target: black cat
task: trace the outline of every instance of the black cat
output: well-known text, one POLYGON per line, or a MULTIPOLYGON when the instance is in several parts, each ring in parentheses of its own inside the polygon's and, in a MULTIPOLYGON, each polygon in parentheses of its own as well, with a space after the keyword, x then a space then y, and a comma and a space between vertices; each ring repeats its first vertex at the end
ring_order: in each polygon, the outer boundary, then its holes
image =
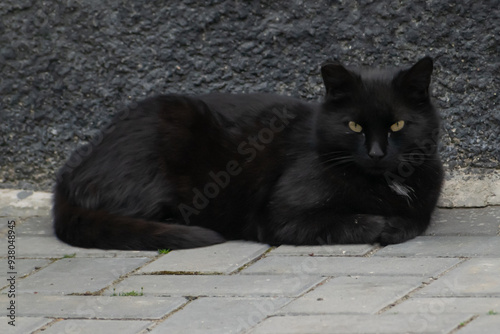
POLYGON ((406 70, 349 70, 336 63, 328 63, 321 68, 326 90, 326 98, 322 104, 314 104, 287 97, 261 94, 237 95, 213 94, 198 97, 171 95, 150 98, 123 112, 91 143, 77 150, 60 171, 55 189, 53 214, 56 234, 62 240, 74 246, 110 249, 177 249, 211 245, 230 239, 256 240, 274 245, 285 244, 303 245, 343 243, 399 243, 421 234, 427 227, 440 193, 443 173, 437 150, 439 118, 429 98, 429 84, 434 64, 428 56, 406 70))

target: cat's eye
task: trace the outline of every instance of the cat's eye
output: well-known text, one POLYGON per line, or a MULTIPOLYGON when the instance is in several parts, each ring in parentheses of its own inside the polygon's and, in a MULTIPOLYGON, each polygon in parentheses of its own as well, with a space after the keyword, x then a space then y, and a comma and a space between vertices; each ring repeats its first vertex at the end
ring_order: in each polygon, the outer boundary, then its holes
POLYGON ((402 119, 401 121, 399 121, 391 125, 390 130, 391 128, 391 131, 395 132, 399 131, 404 128, 405 123, 402 119))
POLYGON ((348 124, 349 128, 354 132, 359 133, 362 131, 362 126, 352 121, 351 120, 348 124))

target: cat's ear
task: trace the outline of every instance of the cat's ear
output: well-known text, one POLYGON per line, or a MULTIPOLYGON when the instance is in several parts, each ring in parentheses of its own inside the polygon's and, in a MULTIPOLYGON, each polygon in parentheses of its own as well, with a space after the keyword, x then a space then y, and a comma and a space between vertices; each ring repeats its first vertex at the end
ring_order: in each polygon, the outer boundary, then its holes
POLYGON ((321 72, 325 86, 326 90, 326 96, 335 100, 344 98, 348 96, 350 92, 352 92, 357 80, 356 76, 354 74, 338 63, 327 63, 322 65, 321 72))
POLYGON ((427 56, 420 60, 409 69, 401 71, 394 79, 394 83, 409 97, 416 100, 429 100, 429 87, 433 70, 433 59, 427 56))

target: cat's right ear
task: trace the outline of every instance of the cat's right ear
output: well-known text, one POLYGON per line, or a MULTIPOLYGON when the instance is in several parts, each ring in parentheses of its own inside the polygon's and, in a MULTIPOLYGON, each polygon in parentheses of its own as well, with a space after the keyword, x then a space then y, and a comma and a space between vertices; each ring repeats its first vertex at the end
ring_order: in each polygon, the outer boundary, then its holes
POLYGON ((349 96, 349 93, 352 92, 357 80, 354 74, 338 63, 324 63, 321 68, 321 72, 324 83, 326 90, 326 97, 335 100, 339 100, 349 96))

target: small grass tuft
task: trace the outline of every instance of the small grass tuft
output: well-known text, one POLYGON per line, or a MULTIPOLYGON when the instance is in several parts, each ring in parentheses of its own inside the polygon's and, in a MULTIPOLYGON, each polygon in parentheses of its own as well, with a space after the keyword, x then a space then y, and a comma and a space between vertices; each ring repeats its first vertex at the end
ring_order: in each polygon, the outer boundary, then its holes
POLYGON ((488 313, 488 315, 496 315, 499 313, 493 310, 490 310, 488 313))
POLYGON ((129 292, 121 292, 117 294, 116 295, 115 288, 112 290, 114 291, 112 295, 110 296, 142 296, 144 295, 143 291, 143 287, 141 287, 141 292, 137 292, 134 290, 133 290, 129 292))
POLYGON ((65 258, 74 258, 76 255, 76 253, 72 253, 74 254, 66 254, 62 257, 65 258))
POLYGON ((158 249, 158 254, 168 254, 171 250, 169 249, 158 249))

